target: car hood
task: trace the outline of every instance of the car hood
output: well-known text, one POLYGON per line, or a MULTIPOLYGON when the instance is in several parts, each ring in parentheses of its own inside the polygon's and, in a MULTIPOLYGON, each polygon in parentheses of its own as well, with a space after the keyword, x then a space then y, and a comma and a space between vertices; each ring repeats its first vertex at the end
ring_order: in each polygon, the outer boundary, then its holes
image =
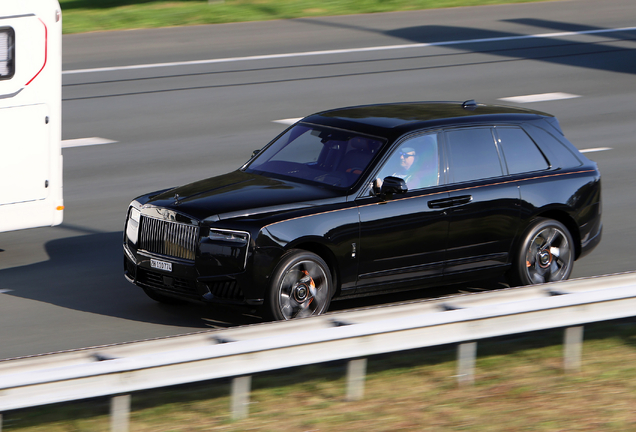
POLYGON ((316 205, 316 201, 342 196, 342 193, 320 187, 293 182, 240 171, 236 171, 231 173, 202 180, 152 195, 143 204, 166 208, 185 214, 200 220, 211 218, 225 219, 240 216, 247 216, 262 213, 294 209, 316 205))

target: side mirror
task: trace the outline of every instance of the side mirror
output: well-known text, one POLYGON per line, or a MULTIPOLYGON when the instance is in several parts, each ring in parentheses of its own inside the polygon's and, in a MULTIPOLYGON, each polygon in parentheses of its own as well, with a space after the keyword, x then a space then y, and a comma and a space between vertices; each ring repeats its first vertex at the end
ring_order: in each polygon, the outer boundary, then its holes
POLYGON ((376 195, 384 199, 385 197, 392 198, 393 194, 403 194, 407 192, 408 190, 405 180, 397 177, 389 176, 383 180, 377 179, 373 182, 373 190, 376 195))
POLYGON ((252 154, 251 158, 253 158, 259 154, 261 150, 262 149, 257 149, 253 151, 252 154))
POLYGON ((386 194, 403 194, 407 192, 408 188, 404 179, 398 178, 399 177, 388 176, 383 181, 381 189, 381 193, 386 194))

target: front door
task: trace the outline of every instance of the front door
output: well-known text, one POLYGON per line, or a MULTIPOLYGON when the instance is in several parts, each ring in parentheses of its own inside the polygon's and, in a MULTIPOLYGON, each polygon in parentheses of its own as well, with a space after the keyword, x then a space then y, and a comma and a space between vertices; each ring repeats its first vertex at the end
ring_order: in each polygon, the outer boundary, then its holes
POLYGON ((407 183, 408 193, 390 197, 362 196, 357 201, 360 216, 359 273, 356 293, 388 289, 400 285, 426 285, 438 283, 441 279, 444 267, 444 253, 446 246, 448 227, 446 216, 446 206, 449 197, 443 180, 443 172, 440 168, 438 133, 416 135, 399 143, 383 164, 375 177, 382 179, 388 176, 401 178, 407 183))

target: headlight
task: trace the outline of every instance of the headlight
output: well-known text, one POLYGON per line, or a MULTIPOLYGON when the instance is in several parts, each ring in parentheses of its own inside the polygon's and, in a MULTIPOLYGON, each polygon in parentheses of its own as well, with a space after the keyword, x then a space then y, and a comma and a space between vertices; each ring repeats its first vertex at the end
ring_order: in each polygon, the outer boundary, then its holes
POLYGON ((128 239, 131 243, 136 245, 138 240, 138 235, 140 216, 140 210, 132 206, 131 206, 129 211, 127 224, 126 229, 126 235, 128 239))
POLYGON ((246 245, 249 241, 249 233, 245 232, 225 230, 210 229, 208 236, 210 240, 214 241, 218 241, 232 243, 236 244, 237 246, 246 245))

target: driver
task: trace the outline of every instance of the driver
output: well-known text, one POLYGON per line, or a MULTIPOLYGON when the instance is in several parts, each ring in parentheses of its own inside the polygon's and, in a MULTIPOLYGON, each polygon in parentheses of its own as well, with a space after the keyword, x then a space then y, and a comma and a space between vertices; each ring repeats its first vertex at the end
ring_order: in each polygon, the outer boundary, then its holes
MULTIPOLYGON (((393 173, 384 175, 381 177, 386 177, 386 175, 403 179, 411 190, 415 185, 413 183, 415 179, 415 175, 417 171, 416 167, 417 153, 413 147, 402 147, 393 157, 393 161, 388 165, 396 167, 393 173)), ((376 187, 381 188, 383 182, 383 178, 376 178, 376 187)))
POLYGON ((408 186, 410 186, 408 181, 412 180, 416 170, 414 166, 417 156, 415 149, 411 147, 402 147, 398 153, 398 155, 400 158, 400 169, 392 175, 392 176, 404 179, 408 186))

